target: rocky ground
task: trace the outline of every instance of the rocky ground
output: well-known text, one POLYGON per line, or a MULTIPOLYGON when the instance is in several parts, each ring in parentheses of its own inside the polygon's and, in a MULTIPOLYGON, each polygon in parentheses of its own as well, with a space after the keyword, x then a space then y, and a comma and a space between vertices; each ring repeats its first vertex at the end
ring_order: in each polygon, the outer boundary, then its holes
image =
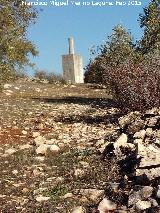
POLYGON ((20 81, 12 84, 6 84, 0 96, 0 168, 1 172, 0 179, 0 208, 1 212, 13 213, 14 212, 26 212, 65 213, 69 212, 76 213, 96 213, 117 212, 121 213, 130 212, 160 212, 160 109, 154 109, 144 113, 132 112, 124 115, 116 106, 111 97, 104 88, 100 88, 90 85, 54 85, 27 81, 27 82, 20 81))

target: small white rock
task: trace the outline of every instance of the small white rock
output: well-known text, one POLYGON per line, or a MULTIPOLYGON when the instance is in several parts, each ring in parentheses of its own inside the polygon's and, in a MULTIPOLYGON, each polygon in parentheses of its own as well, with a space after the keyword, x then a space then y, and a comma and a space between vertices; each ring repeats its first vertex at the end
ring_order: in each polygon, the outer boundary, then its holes
POLYGON ((90 189, 81 189, 80 192, 81 194, 90 200, 95 201, 93 202, 97 202, 97 200, 103 196, 105 192, 104 190, 90 189))
POLYGON ((39 176, 41 173, 42 172, 38 169, 34 169, 33 172, 34 177, 35 176, 39 176))
POLYGON ((32 136, 35 138, 41 135, 40 134, 39 132, 38 132, 33 132, 32 136))
POLYGON ((6 95, 8 93, 13 93, 13 91, 11 90, 7 90, 5 91, 6 95))
POLYGON ((79 161, 79 165, 80 164, 84 167, 82 168, 86 168, 90 166, 88 162, 83 161, 79 161))
POLYGON ((25 145, 20 145, 19 148, 20 150, 29 149, 32 147, 32 146, 28 144, 23 144, 25 145))
POLYGON ((75 176, 78 177, 82 177, 84 175, 84 171, 81 169, 76 169, 74 173, 75 176))
POLYGON ((85 213, 85 211, 83 207, 81 206, 77 206, 79 207, 75 207, 72 212, 73 213, 85 213))
POLYGON ((45 197, 41 195, 37 197, 36 198, 37 203, 38 202, 42 202, 47 201, 52 198, 48 197, 45 197))
POLYGON ((49 147, 47 146, 49 145, 43 144, 39 146, 36 150, 36 152, 37 154, 46 155, 49 147))
POLYGON ((36 146, 38 146, 44 144, 45 144, 46 140, 44 137, 40 136, 39 136, 34 139, 34 140, 36 144, 36 146))
POLYGON ((23 130, 22 133, 23 135, 27 135, 27 131, 23 130))
POLYGON ((8 84, 4 84, 3 88, 4 86, 4 89, 7 89, 11 87, 13 85, 8 84))
POLYGON ((139 200, 136 204, 136 209, 141 211, 147 209, 151 207, 151 202, 149 201, 145 201, 139 200))
POLYGON ((117 146, 121 146, 122 144, 122 146, 127 143, 128 139, 128 136, 126 134, 122 133, 118 139, 116 141, 117 146))
POLYGON ((10 155, 14 154, 17 150, 13 148, 8 148, 10 149, 5 150, 5 154, 9 154, 10 155))
POLYGON ((145 130, 140 130, 140 131, 135 133, 134 136, 134 138, 139 138, 144 139, 146 132, 145 130))
POLYGON ((66 199, 74 197, 73 193, 67 193, 61 198, 66 199))
POLYGON ((156 197, 159 198, 160 198, 160 185, 158 185, 158 187, 156 197))
POLYGON ((18 170, 13 170, 12 173, 13 174, 15 175, 18 174, 18 170))
POLYGON ((110 200, 106 198, 104 198, 99 204, 98 208, 99 212, 100 213, 108 213, 108 211, 112 211, 116 210, 117 206, 115 203, 110 200))
POLYGON ((151 137, 153 135, 153 131, 152 128, 147 128, 146 131, 146 136, 151 137))
POLYGON ((60 149, 57 145, 51 145, 50 147, 50 151, 54 154, 55 154, 59 153, 60 149))
POLYGON ((45 158, 44 156, 39 156, 35 157, 35 159, 41 162, 42 162, 46 159, 45 158))
POLYGON ((63 149, 65 146, 65 144, 61 142, 57 144, 59 145, 58 146, 63 149))
POLYGON ((40 92, 41 91, 40 88, 36 88, 35 90, 36 92, 40 92))
POLYGON ((19 90, 21 88, 17 87, 14 87, 14 89, 19 90))
POLYGON ((55 142, 55 140, 53 139, 49 140, 45 140, 47 141, 45 143, 49 145, 53 145, 55 142))

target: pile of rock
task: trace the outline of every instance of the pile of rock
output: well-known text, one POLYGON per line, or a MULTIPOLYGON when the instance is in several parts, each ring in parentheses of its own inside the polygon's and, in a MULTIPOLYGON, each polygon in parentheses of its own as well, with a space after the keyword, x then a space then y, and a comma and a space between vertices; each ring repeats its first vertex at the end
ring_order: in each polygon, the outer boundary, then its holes
MULTIPOLYGON (((146 211, 147 212, 156 212, 160 211, 160 145, 160 108, 155 108, 144 113, 136 112, 131 112, 126 115, 119 118, 119 126, 112 135, 108 135, 106 139, 106 143, 100 148, 104 159, 117 159, 117 164, 119 165, 123 180, 126 184, 130 185, 126 191, 127 200, 126 205, 128 209, 131 209, 136 212, 146 211)), ((99 205, 99 213, 106 213, 109 209, 104 211, 106 204, 104 203, 109 203, 107 196, 105 200, 101 201, 99 205)), ((116 199, 111 201, 115 203, 112 205, 115 209, 116 203, 116 199)))
POLYGON ((56 144, 54 139, 47 140, 47 139, 39 134, 38 135, 34 134, 32 135, 36 138, 34 138, 34 142, 36 146, 36 154, 41 156, 45 156, 49 153, 47 152, 51 152, 53 154, 58 154, 60 151, 60 147, 56 144))

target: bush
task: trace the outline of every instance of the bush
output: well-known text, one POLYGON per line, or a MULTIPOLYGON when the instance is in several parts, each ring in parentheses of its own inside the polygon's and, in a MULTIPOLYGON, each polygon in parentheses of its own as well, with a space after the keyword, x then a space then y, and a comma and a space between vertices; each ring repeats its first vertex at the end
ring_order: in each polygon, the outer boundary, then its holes
POLYGON ((53 83, 58 83, 65 84, 66 83, 62 76, 60 75, 58 75, 54 73, 50 73, 46 76, 48 81, 48 82, 52 84, 52 83, 55 84, 53 83))
POLYGON ((95 60, 94 62, 90 62, 85 69, 86 71, 84 75, 84 82, 86 83, 90 83, 103 84, 104 82, 103 74, 103 70, 99 65, 98 61, 95 60))
POLYGON ((49 82, 47 83, 53 84, 57 83, 66 84, 66 82, 61 75, 60 75, 53 73, 47 73, 46 71, 40 70, 41 71, 36 71, 34 77, 39 79, 40 81, 42 80, 46 80, 49 82))
POLYGON ((109 67, 117 67, 117 66, 125 61, 127 57, 132 56, 136 57, 135 50, 135 46, 133 42, 133 39, 130 33, 121 25, 118 25, 113 28, 112 33, 112 34, 108 36, 106 41, 103 45, 97 46, 96 50, 91 49, 91 54, 93 58, 90 59, 90 63, 86 66, 85 71, 86 69, 85 76, 85 82, 87 83, 91 83, 106 84, 108 80, 109 79, 105 78, 105 73, 102 67, 103 62, 107 63, 109 67))
POLYGON ((113 95, 115 99, 122 108, 128 108, 132 110, 143 110, 157 106, 158 108, 160 105, 160 59, 158 51, 157 53, 151 53, 146 56, 142 62, 136 63, 134 59, 129 59, 127 60, 116 68, 107 67, 107 64, 103 66, 106 75, 109 81, 110 86, 113 92, 113 95))
POLYGON ((34 75, 34 77, 39 79, 40 80, 47 79, 47 72, 46 71, 38 70, 37 70, 34 75))
POLYGON ((15 75, 15 80, 21 79, 25 79, 30 77, 26 74, 27 73, 22 72, 16 72, 15 75))

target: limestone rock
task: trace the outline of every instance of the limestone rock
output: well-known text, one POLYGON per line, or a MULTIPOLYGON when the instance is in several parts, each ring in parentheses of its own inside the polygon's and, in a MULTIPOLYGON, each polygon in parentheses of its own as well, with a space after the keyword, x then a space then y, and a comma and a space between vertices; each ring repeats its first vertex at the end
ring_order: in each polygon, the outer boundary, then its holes
POLYGON ((40 145, 36 150, 36 154, 45 155, 46 155, 49 148, 48 145, 44 144, 40 145))
POLYGON ((9 96, 14 92, 11 90, 5 90, 5 94, 8 96, 9 96))
POLYGON ((36 138, 40 136, 40 133, 38 132, 33 132, 32 134, 34 138, 36 138))
POLYGON ((151 137, 153 135, 153 131, 152 128, 147 128, 146 131, 146 136, 151 137))
POLYGON ((112 211, 116 210, 117 206, 115 203, 110 200, 106 198, 104 198, 99 204, 98 208, 99 212, 100 213, 108 213, 108 211, 112 211))
POLYGON ((74 175, 77 177, 82 177, 84 174, 84 170, 80 169, 76 169, 74 172, 74 175))
POLYGON ((139 138, 143 140, 146 134, 146 132, 143 128, 143 130, 139 130, 141 131, 135 133, 134 136, 134 138, 139 138))
POLYGON ((156 197, 160 199, 160 185, 158 185, 156 196, 156 197))
POLYGON ((158 206, 158 202, 154 199, 153 198, 149 198, 148 201, 150 201, 152 206, 157 207, 158 206))
POLYGON ((139 166, 136 170, 136 175, 139 176, 144 174, 151 180, 155 178, 159 177, 160 171, 160 157, 159 159, 160 153, 160 149, 153 146, 153 143, 151 146, 151 144, 146 146, 142 141, 139 141, 142 139, 137 139, 133 142, 138 144, 138 156, 141 157, 140 165, 139 166))
POLYGON ((90 189, 81 189, 80 192, 81 194, 90 200, 94 201, 94 202, 98 201, 99 198, 102 198, 103 194, 104 196, 105 191, 104 190, 90 189))
POLYGON ((33 174, 34 176, 38 176, 41 175, 41 171, 37 168, 33 170, 33 174))
POLYGON ((130 116, 126 115, 127 116, 124 116, 120 118, 119 119, 119 123, 120 127, 124 128, 125 126, 131 123, 131 119, 130 116))
POLYGON ((135 203, 136 203, 140 200, 145 200, 151 197, 152 194, 154 189, 152 188, 154 187, 148 186, 144 186, 143 188, 137 191, 134 191, 134 188, 132 192, 129 196, 129 198, 128 202, 129 206, 135 205, 135 203))
POLYGON ((137 202, 139 201, 137 200, 141 200, 141 196, 140 193, 133 190, 131 194, 129 195, 128 204, 130 206, 136 205, 134 204, 137 202))
POLYGON ((151 202, 149 201, 145 201, 139 200, 136 204, 136 209, 140 211, 142 211, 150 208, 151 206, 151 202))
POLYGON ((41 195, 37 197, 36 198, 37 203, 38 202, 42 202, 47 201, 52 198, 48 197, 46 197, 41 195))
POLYGON ((135 150, 135 145, 131 143, 127 143, 128 139, 128 136, 126 134, 122 133, 122 134, 117 140, 114 144, 114 148, 115 150, 114 152, 117 157, 119 157, 125 154, 123 154, 123 149, 126 148, 129 150, 135 150))
POLYGON ((55 154, 59 153, 60 149, 57 145, 51 145, 50 147, 50 151, 54 154, 55 154))
POLYGON ((129 125, 128 130, 129 133, 133 134, 140 131, 140 130, 144 128, 145 125, 144 120, 143 120, 140 118, 137 119, 129 125))
POLYGON ((153 192, 153 187, 149 186, 144 186, 142 190, 140 192, 143 198, 146 199, 150 197, 151 197, 151 196, 153 192))
POLYGON ((156 135, 156 136, 160 141, 160 130, 157 130, 156 135))
POLYGON ((74 197, 73 193, 66 193, 62 198, 64 199, 73 198, 74 197))
POLYGON ((12 174, 17 175, 18 174, 18 170, 14 170, 13 169, 12 174))
POLYGON ((32 146, 28 144, 23 144, 25 145, 20 145, 19 148, 21 150, 28 149, 32 148, 32 146))
POLYGON ((121 128, 123 128, 130 125, 132 123, 139 117, 140 117, 141 113, 140 115, 140 112, 134 111, 136 112, 132 112, 126 115, 119 118, 119 124, 121 128))
POLYGON ((25 188, 22 189, 22 193, 25 194, 29 192, 29 189, 25 187, 25 188))
POLYGON ((22 134, 25 135, 27 135, 27 131, 23 130, 22 129, 22 134))
POLYGON ((147 122, 147 126, 150 127, 154 127, 157 123, 159 117, 157 116, 155 117, 149 118, 147 122))
POLYGON ((159 114, 158 113, 158 109, 156 107, 151 109, 146 110, 145 115, 152 116, 159 114))
POLYGON ((15 153, 16 151, 17 153, 17 150, 13 148, 8 148, 10 149, 5 150, 5 154, 11 155, 15 153))
POLYGON ((115 144, 117 145, 115 146, 122 146, 126 144, 128 140, 128 138, 126 134, 122 133, 121 135, 117 140, 115 144))
POLYGON ((4 89, 7 89, 13 86, 10 84, 4 84, 3 88, 4 86, 4 89))
POLYGON ((77 206, 79 207, 75 207, 72 212, 73 213, 85 213, 85 211, 83 207, 81 206, 77 206))
POLYGON ((50 139, 52 140, 46 140, 45 143, 49 145, 53 145, 55 143, 55 139, 50 139))
POLYGON ((46 141, 47 140, 43 137, 41 136, 39 136, 34 139, 34 140, 36 144, 36 146, 38 146, 44 144, 46 141))
POLYGON ((45 158, 44 156, 38 156, 34 158, 37 159, 35 160, 42 162, 46 159, 45 158))

